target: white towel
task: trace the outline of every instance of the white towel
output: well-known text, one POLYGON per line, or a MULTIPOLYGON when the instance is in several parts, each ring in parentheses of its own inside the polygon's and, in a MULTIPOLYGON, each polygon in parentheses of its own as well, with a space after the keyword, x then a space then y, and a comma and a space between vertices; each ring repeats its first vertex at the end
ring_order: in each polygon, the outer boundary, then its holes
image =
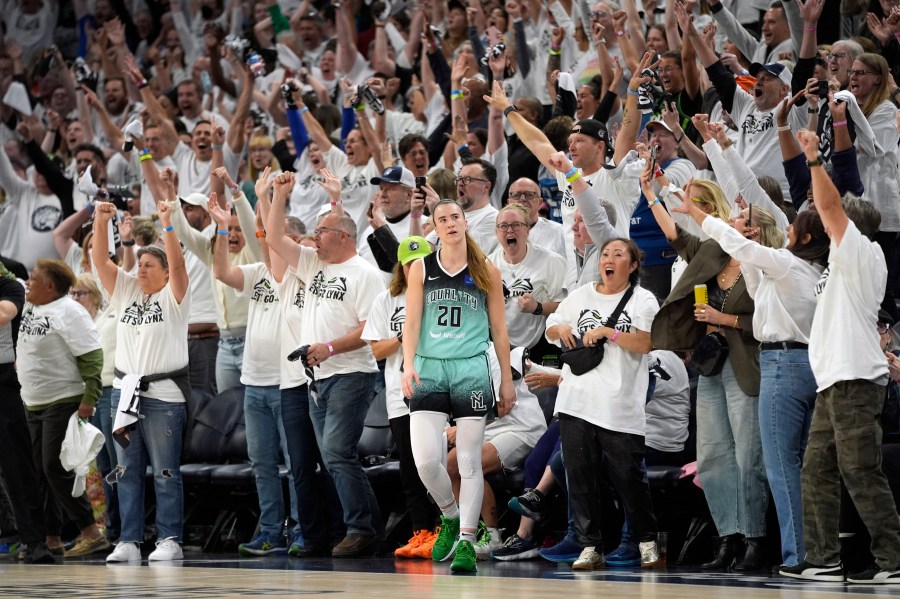
POLYGON ((90 422, 81 420, 76 411, 70 417, 64 439, 61 447, 60 460, 64 469, 75 472, 75 480, 72 492, 72 497, 79 497, 84 494, 86 479, 90 466, 104 445, 105 438, 101 431, 94 426, 90 422))
POLYGON ((128 374, 121 378, 121 394, 114 421, 113 430, 115 432, 125 428, 132 424, 138 420, 139 404, 139 387, 141 380, 141 375, 132 374, 128 374))
POLYGON ((860 108, 854 95, 850 91, 842 90, 837 92, 834 96, 836 100, 842 100, 847 103, 847 107, 848 115, 852 120, 855 127, 856 137, 855 144, 860 151, 869 155, 874 156, 884 150, 878 146, 875 135, 867 119, 860 108))

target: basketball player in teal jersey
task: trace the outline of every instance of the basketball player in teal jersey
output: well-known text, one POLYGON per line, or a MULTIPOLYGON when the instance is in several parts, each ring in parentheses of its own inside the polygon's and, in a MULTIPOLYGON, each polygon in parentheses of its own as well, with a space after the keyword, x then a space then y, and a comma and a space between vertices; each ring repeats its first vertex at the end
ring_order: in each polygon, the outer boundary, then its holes
POLYGON ((432 211, 432 223, 440 241, 440 250, 414 263, 410 269, 403 343, 404 368, 402 390, 410 405, 411 446, 420 478, 442 511, 440 532, 432 551, 433 561, 443 561, 455 554, 451 567, 453 572, 472 572, 476 571, 475 537, 483 495, 481 453, 486 417, 494 412, 495 402, 487 351, 492 339, 501 368, 500 396, 496 406, 500 417, 510 411, 515 401, 510 365, 510 354, 500 273, 466 232, 467 224, 463 210, 455 201, 443 200, 432 211), (457 426, 456 444, 461 480, 458 507, 454 498, 450 479, 442 462, 444 429, 449 416, 453 416, 457 426))

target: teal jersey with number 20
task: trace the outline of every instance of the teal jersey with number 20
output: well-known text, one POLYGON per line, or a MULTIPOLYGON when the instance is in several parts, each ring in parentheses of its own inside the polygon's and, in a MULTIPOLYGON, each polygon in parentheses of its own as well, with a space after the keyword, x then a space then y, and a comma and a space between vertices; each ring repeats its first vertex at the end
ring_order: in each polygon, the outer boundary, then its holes
POLYGON ((484 353, 489 345, 489 324, 486 293, 478 288, 469 273, 467 266, 454 274, 447 273, 440 263, 438 251, 423 258, 424 274, 424 301, 422 322, 417 354, 424 357, 447 360, 448 359, 468 358, 484 353))

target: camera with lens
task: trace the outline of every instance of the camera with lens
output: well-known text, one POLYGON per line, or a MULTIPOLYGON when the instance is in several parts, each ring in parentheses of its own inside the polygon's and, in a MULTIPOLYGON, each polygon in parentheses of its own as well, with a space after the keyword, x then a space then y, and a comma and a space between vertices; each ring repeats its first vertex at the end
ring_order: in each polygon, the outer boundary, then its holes
POLYGON ((358 90, 355 105, 359 105, 365 103, 370 107, 378 114, 384 114, 385 110, 384 105, 368 85, 361 85, 358 90))
POLYGON ((119 210, 124 211, 128 211, 128 199, 132 199, 134 196, 130 190, 126 187, 115 186, 111 186, 106 188, 100 188, 95 196, 99 200, 110 202, 119 210))

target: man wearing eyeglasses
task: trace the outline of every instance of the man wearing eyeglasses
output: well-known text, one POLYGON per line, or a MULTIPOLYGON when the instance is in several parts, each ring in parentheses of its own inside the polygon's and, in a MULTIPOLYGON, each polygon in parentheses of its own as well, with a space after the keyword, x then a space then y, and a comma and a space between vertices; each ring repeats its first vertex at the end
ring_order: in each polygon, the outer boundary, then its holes
MULTIPOLYGON (((496 182, 497 172, 492 163, 482 159, 478 159, 462 166, 456 179, 457 185, 458 202, 463 209, 468 223, 467 232, 478 244, 487 256, 498 247, 498 242, 495 232, 495 222, 498 211, 490 202, 490 196, 496 182)), ((433 232, 427 237, 430 242, 437 243, 437 234, 433 232)))
POLYGON ((511 183, 508 195, 508 203, 521 206, 528 212, 531 226, 528 238, 531 243, 537 246, 554 252, 565 258, 566 257, 564 232, 561 224, 542 217, 539 212, 543 199, 540 192, 540 188, 537 183, 530 179, 521 178, 511 183))
POLYGON ((333 557, 354 557, 373 553, 384 529, 375 496, 359 461, 357 448, 373 393, 374 376, 378 369, 370 347, 360 339, 371 305, 384 286, 380 273, 357 253, 355 221, 347 215, 330 212, 321 217, 314 232, 315 249, 301 246, 284 234, 284 204, 294 184, 294 173, 282 173, 275 179, 272 211, 268 219, 268 239, 272 249, 291 265, 296 265, 291 274, 306 282, 300 329, 300 345, 308 345, 306 364, 314 371, 316 395, 309 398, 310 417, 324 462, 335 483, 344 513, 347 535, 332 551, 333 557))

